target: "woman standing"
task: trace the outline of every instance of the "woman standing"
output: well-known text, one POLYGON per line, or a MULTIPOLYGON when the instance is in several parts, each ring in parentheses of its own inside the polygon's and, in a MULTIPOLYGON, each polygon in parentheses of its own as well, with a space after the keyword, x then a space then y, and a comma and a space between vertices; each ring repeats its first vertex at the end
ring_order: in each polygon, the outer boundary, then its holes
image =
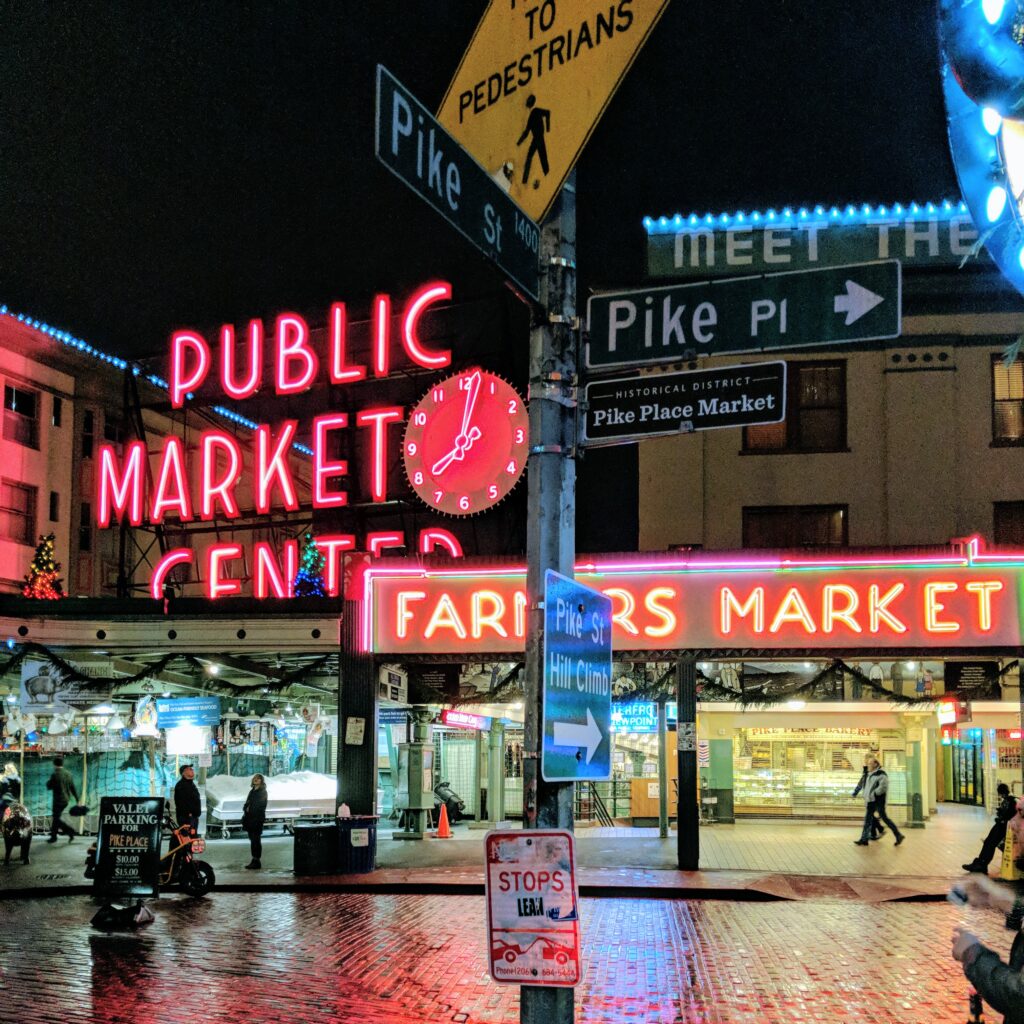
POLYGON ((260 869, 262 852, 262 831, 265 823, 268 794, 264 778, 260 773, 252 777, 250 790, 243 809, 242 826, 249 836, 251 851, 251 862, 245 867, 249 869, 260 869))

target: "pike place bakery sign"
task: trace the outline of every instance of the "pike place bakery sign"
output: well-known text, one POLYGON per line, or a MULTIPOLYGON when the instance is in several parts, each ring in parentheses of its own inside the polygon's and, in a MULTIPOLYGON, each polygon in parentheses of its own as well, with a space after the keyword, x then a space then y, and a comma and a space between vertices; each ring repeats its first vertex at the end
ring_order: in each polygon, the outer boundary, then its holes
MULTIPOLYGON (((824 561, 797 555, 789 559, 746 553, 732 558, 668 561, 642 559, 577 566, 576 581, 604 592, 612 601, 614 650, 842 648, 1010 648, 1021 644, 1020 587, 1024 561, 1012 566, 1004 559, 990 565, 946 551, 904 560, 857 557, 824 561)), ((364 643, 376 653, 507 653, 523 651, 528 606, 524 571, 503 565, 492 569, 368 571, 369 598, 364 609, 364 643)))

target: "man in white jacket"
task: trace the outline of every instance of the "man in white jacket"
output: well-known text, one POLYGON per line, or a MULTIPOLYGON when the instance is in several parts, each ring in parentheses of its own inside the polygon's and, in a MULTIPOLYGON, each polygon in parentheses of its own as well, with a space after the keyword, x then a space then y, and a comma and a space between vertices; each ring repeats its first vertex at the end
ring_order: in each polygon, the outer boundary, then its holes
POLYGON ((876 816, 890 828, 895 838, 895 846, 899 846, 906 838, 898 829, 896 825, 888 816, 886 810, 886 800, 888 789, 888 777, 876 757, 868 760, 869 773, 862 792, 866 807, 864 823, 860 839, 856 841, 856 845, 865 846, 869 845, 872 822, 876 816))

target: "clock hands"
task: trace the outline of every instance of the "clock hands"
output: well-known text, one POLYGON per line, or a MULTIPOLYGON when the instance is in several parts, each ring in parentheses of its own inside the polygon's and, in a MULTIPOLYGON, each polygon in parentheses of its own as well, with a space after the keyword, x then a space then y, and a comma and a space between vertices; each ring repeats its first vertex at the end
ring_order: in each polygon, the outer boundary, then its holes
POLYGON ((435 463, 431 468, 432 475, 439 476, 454 462, 464 460, 465 454, 472 446, 478 440, 482 437, 482 433, 478 427, 470 425, 479 393, 481 381, 481 371, 477 370, 468 379, 468 387, 461 428, 455 439, 453 449, 435 463))

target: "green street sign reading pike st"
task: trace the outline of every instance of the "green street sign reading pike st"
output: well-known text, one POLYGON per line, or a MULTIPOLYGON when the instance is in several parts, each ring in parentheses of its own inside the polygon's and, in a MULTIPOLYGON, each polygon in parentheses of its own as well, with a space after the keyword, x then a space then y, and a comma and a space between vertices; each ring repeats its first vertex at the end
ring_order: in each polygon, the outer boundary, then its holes
POLYGON ((381 65, 377 66, 375 153, 379 161, 438 212, 468 240, 496 264, 521 290, 535 300, 539 297, 538 247, 539 229, 479 164, 441 127, 424 106, 381 65))
POLYGON ((586 350, 587 368, 647 365, 726 353, 777 350, 899 336, 901 328, 901 274, 898 260, 671 286, 591 296, 588 305, 589 340, 586 350))

